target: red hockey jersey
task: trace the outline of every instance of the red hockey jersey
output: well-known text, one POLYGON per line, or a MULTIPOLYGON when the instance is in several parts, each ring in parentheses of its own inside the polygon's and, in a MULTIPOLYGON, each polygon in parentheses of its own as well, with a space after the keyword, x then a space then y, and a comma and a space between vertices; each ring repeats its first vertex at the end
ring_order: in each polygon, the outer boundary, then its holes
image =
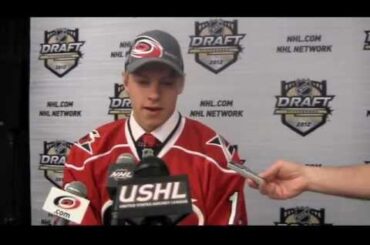
MULTIPOLYGON (((227 168, 227 161, 232 160, 237 162, 240 160, 235 148, 230 145, 219 135, 213 130, 199 122, 180 115, 176 126, 163 147, 157 156, 165 162, 172 176, 187 174, 189 181, 193 212, 180 222, 179 225, 247 225, 247 220, 244 195, 244 178, 227 168)), ((129 153, 136 157, 136 161, 140 161, 130 129, 130 120, 121 119, 104 125, 94 130, 74 144, 67 158, 64 173, 64 185, 72 181, 82 181, 87 187, 90 204, 82 223, 84 225, 102 225, 104 214, 108 207, 112 205, 107 189, 107 177, 109 165, 114 164, 121 153, 129 153)))

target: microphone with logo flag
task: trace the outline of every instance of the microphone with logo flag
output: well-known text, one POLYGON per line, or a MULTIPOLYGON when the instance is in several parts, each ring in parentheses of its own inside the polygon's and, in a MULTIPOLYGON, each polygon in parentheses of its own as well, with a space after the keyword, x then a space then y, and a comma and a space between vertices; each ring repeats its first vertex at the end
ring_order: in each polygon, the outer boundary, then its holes
MULTIPOLYGON (((117 188, 123 180, 129 179, 133 177, 133 171, 135 167, 135 161, 133 156, 129 153, 124 153, 119 155, 116 161, 116 163, 109 166, 108 173, 107 189, 111 200, 115 200, 117 188)), ((119 220, 118 219, 118 212, 115 208, 114 202, 113 205, 106 210, 103 216, 103 223, 106 225, 118 225, 119 220)))
POLYGON ((108 179, 107 188, 110 196, 113 201, 115 199, 117 186, 120 181, 134 177, 133 176, 133 171, 135 167, 135 161, 133 156, 129 153, 124 153, 120 155, 119 155, 115 164, 110 165, 108 171, 108 179))
POLYGON ((187 175, 169 176, 169 171, 163 160, 147 153, 140 163, 136 167, 133 172, 133 178, 124 180, 117 190, 116 200, 114 204, 118 212, 119 219, 125 219, 132 225, 175 225, 192 212, 192 206, 190 198, 188 179, 187 175))
POLYGON ((82 182, 78 181, 74 181, 65 185, 65 190, 62 190, 55 187, 52 187, 46 199, 42 209, 54 215, 59 217, 59 218, 54 225, 68 225, 71 221, 77 224, 81 224, 83 218, 87 210, 90 200, 86 199, 87 195, 87 188, 82 182))

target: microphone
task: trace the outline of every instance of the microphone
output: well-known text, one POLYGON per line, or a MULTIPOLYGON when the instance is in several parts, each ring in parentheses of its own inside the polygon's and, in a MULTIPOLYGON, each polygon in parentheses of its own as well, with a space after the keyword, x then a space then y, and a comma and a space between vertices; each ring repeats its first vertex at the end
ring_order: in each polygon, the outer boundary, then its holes
MULTIPOLYGON (((85 198, 87 197, 87 189, 85 185, 82 182, 78 181, 74 181, 67 184, 66 185, 64 189, 65 191, 80 197, 85 198)), ((70 221, 66 219, 59 217, 58 217, 55 225, 60 225, 64 226, 69 224, 70 221)))
POLYGON ((85 185, 82 182, 78 181, 74 181, 67 184, 66 185, 64 189, 68 192, 78 196, 80 197, 87 198, 87 189, 85 185))
POLYGON ((169 176, 169 171, 166 165, 163 160, 157 157, 153 156, 146 156, 138 165, 134 170, 134 177, 137 178, 157 177, 164 176, 169 176))
POLYGON ((53 225, 68 225, 71 221, 80 224, 87 210, 90 201, 86 199, 87 195, 87 188, 82 182, 78 181, 74 181, 67 184, 64 191, 60 189, 52 187, 42 209, 58 217, 53 225))
MULTIPOLYGON (((151 154, 151 152, 148 152, 143 154, 143 160, 142 160, 134 171, 134 174, 135 178, 143 178, 154 177, 169 176, 169 171, 166 165, 163 160, 151 154)), ((149 216, 151 217, 146 217, 139 223, 142 225, 171 225, 172 223, 171 219, 169 217, 165 216, 149 216)))
POLYGON ((247 167, 243 165, 234 163, 234 162, 231 161, 227 163, 228 168, 237 172, 237 173, 245 178, 249 178, 253 180, 257 183, 258 186, 265 182, 265 180, 256 173, 247 167))
POLYGON ((107 182, 108 193, 113 201, 116 195, 116 190, 119 182, 133 177, 133 171, 136 165, 135 166, 135 161, 133 156, 129 153, 124 153, 120 155, 119 155, 117 159, 115 164, 110 165, 108 171, 108 184, 107 182))
POLYGON ((175 225, 192 211, 192 207, 189 190, 188 179, 186 175, 174 176, 169 176, 169 170, 163 160, 148 153, 136 167, 133 172, 133 178, 124 181, 118 189, 115 203, 115 207, 119 212, 119 217, 125 219, 129 224, 138 225, 175 225))
MULTIPOLYGON (((135 167, 135 163, 134 158, 131 154, 127 153, 122 153, 124 154, 119 155, 117 159, 115 164, 110 165, 108 171, 108 176, 107 187, 110 198, 114 201, 116 197, 116 192, 117 188, 123 180, 129 179, 133 177, 133 171, 135 167)), ((118 225, 119 220, 118 217, 118 212, 115 208, 114 204, 106 210, 103 217, 103 223, 106 225, 110 224, 111 225, 118 225)))

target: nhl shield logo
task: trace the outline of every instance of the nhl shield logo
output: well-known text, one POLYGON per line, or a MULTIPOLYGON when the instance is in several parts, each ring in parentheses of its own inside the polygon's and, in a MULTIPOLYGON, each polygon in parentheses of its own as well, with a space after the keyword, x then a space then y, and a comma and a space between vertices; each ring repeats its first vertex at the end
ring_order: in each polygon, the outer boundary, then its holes
POLYGON ((118 120, 123 118, 127 118, 130 116, 132 108, 131 101, 127 92, 125 89, 123 84, 114 84, 114 97, 110 97, 110 102, 108 114, 110 115, 114 115, 114 120, 118 120))
POLYGON ((44 142, 44 153, 40 155, 40 161, 39 170, 43 170, 46 179, 53 184, 58 187, 62 186, 63 175, 64 165, 66 158, 69 153, 70 149, 73 145, 72 143, 62 140, 55 140, 57 141, 44 142))
POLYGON ((363 50, 370 50, 370 30, 366 30, 365 32, 366 36, 365 38, 363 50))
POLYGON ((281 81, 281 96, 276 96, 277 100, 274 113, 276 115, 281 115, 282 123, 290 128, 302 136, 305 136, 312 132, 319 127, 326 123, 329 114, 331 114, 332 110, 329 106, 329 102, 332 101, 335 96, 326 94, 327 86, 325 80, 321 82, 315 81, 308 79, 299 79, 289 82, 281 81))
POLYGON ((321 208, 322 209, 315 209, 305 206, 307 207, 303 207, 287 208, 288 209, 282 208, 280 210, 280 221, 278 222, 274 222, 276 226, 277 225, 292 225, 299 226, 303 225, 303 226, 326 225, 330 225, 332 224, 325 223, 325 209, 321 208))
POLYGON ((232 64, 237 61, 239 53, 243 50, 239 42, 244 38, 245 34, 237 34, 237 20, 231 21, 227 21, 220 19, 213 19, 205 22, 195 22, 195 35, 189 37, 191 38, 188 52, 191 54, 195 54, 195 59, 197 63, 216 74, 220 72, 232 64))
POLYGON ((78 29, 71 30, 64 28, 61 28, 50 31, 45 31, 44 35, 44 42, 41 46, 39 60, 44 60, 44 64, 46 68, 59 77, 62 77, 78 65, 78 60, 82 57, 81 48, 85 42, 83 41, 79 41, 79 34, 78 29))

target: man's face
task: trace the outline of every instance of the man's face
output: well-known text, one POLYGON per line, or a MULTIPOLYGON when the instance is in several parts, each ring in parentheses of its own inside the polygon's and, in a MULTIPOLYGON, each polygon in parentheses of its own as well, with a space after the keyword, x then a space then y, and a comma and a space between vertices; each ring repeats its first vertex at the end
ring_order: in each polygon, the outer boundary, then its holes
POLYGON ((124 86, 131 99, 133 111, 133 114, 136 120, 143 129, 148 132, 152 131, 162 125, 173 113, 176 107, 177 97, 183 90, 184 78, 177 75, 166 65, 158 63, 149 63, 133 73, 124 73, 124 86))

